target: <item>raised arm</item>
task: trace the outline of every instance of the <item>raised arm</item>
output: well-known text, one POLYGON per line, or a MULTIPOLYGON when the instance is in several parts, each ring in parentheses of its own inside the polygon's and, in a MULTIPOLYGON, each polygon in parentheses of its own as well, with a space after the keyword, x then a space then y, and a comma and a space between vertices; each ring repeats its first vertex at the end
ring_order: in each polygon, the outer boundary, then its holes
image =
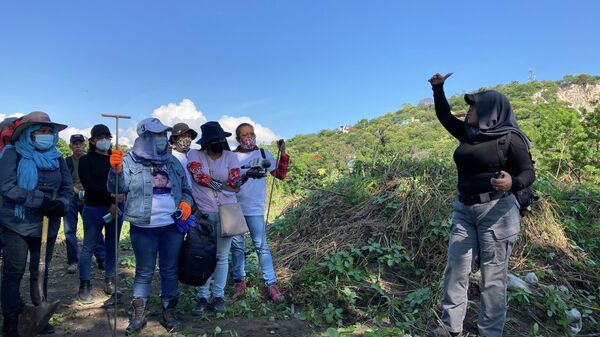
POLYGON ((443 88, 445 80, 454 73, 449 73, 443 77, 438 73, 433 76, 429 81, 431 83, 433 92, 436 115, 439 120, 446 130, 454 137, 459 140, 463 139, 466 135, 466 131, 464 126, 464 122, 452 115, 450 106, 446 98, 443 88))

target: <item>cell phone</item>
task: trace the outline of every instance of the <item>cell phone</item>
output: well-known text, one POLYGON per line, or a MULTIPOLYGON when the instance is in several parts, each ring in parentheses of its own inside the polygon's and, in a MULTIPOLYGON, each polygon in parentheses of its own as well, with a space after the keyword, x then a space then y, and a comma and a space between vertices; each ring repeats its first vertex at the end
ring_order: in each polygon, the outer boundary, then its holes
POLYGON ((502 177, 502 173, 499 171, 495 172, 494 172, 492 177, 495 179, 498 179, 502 177))

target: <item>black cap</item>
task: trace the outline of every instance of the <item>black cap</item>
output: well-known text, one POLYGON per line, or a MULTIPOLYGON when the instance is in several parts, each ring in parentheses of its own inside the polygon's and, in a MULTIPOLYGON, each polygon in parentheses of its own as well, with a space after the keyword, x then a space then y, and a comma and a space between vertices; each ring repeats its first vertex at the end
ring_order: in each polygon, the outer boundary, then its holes
POLYGON ((198 133, 192 129, 185 123, 178 123, 174 125, 172 129, 172 133, 169 139, 172 143, 173 141, 173 137, 176 137, 181 135, 187 132, 189 132, 193 140, 197 137, 198 133))
POLYGON ((102 124, 97 124, 96 126, 95 124, 91 130, 91 137, 93 138, 102 135, 111 135, 111 133, 109 129, 106 125, 102 124))
POLYGON ((74 134, 70 136, 70 143, 81 142, 85 142, 85 139, 83 135, 81 134, 74 134))

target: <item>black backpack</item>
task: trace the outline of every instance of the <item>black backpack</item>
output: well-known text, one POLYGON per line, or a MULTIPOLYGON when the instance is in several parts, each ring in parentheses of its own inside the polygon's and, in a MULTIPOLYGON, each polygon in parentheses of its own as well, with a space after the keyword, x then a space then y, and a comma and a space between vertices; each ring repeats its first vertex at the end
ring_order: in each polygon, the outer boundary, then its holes
POLYGON ((185 284, 193 286, 201 286, 205 284, 214 271, 216 266, 216 234, 213 224, 207 220, 207 215, 197 211, 195 214, 197 226, 189 228, 180 253, 179 260, 178 275, 179 281, 185 284))
MULTIPOLYGON (((536 201, 538 198, 534 193, 530 186, 525 188, 517 191, 512 191, 516 198, 519 204, 522 216, 526 210, 530 210, 529 206, 530 207, 534 201, 536 201)), ((510 132, 502 136, 497 139, 497 149, 500 160, 501 168, 504 168, 508 159, 508 155, 509 149, 511 142, 511 136, 514 132, 510 132)), ((528 147, 528 152, 531 160, 533 166, 535 162, 531 157, 531 153, 528 147)))

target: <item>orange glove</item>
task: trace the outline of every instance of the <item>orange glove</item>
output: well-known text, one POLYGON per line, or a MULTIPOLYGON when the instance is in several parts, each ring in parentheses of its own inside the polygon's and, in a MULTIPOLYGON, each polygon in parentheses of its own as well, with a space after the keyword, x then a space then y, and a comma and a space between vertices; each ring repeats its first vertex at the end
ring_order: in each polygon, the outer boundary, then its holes
POLYGON ((116 173, 120 173, 122 171, 123 165, 123 152, 120 150, 112 150, 109 161, 111 167, 116 173))
POLYGON ((191 206, 185 201, 181 201, 178 207, 182 212, 182 220, 187 220, 191 214, 191 206))

